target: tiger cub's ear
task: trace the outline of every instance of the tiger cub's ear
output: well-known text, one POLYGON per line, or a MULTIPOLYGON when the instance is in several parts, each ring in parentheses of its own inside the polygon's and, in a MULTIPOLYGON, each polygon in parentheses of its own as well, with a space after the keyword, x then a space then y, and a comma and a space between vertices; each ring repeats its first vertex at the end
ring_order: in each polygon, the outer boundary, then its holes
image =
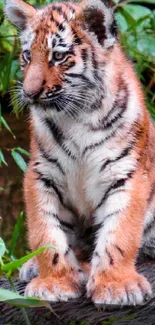
POLYGON ((97 0, 85 0, 80 4, 80 9, 78 15, 78 19, 82 19, 88 31, 96 35, 97 40, 103 47, 108 48, 112 46, 116 40, 117 36, 117 28, 112 7, 106 5, 107 1, 97 0))
POLYGON ((21 0, 6 0, 5 6, 4 8, 4 12, 10 22, 20 29, 24 29, 29 18, 31 18, 35 15, 36 11, 31 5, 21 0))

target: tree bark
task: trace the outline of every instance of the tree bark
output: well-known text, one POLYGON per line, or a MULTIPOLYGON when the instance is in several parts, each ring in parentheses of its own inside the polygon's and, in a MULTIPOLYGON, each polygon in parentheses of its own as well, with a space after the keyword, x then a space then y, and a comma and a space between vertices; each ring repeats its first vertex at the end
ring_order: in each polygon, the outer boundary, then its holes
MULTIPOLYGON (((92 304, 90 300, 86 299, 85 295, 78 299, 67 302, 51 303, 52 308, 54 313, 45 308, 36 308, 26 309, 29 319, 31 324, 36 325, 83 325, 155 325, 155 261, 146 261, 137 267, 141 273, 143 273, 151 283, 153 291, 153 296, 150 301, 145 304, 141 306, 129 307, 125 307, 113 306, 115 307, 105 306, 104 310, 98 309, 92 304)), ((22 313, 20 308, 13 307, 5 303, 0 303, 0 325, 4 325, 8 324, 15 325, 25 325, 22 313)), ((24 289, 26 284, 24 282, 20 282, 18 279, 14 279, 14 283, 18 292, 23 295, 24 289)), ((10 289, 10 286, 5 278, 0 278, 0 287, 10 289)))

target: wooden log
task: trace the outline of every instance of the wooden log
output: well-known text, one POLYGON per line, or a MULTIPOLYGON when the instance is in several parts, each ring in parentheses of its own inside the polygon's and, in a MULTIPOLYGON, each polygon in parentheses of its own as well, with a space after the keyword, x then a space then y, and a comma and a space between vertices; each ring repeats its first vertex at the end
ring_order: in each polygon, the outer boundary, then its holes
MULTIPOLYGON (((147 261, 138 266, 139 271, 145 275, 152 284, 153 292, 153 296, 150 301, 141 306, 127 307, 112 306, 114 307, 107 306, 102 310, 95 307, 90 300, 86 299, 85 295, 78 299, 67 302, 51 303, 52 308, 56 315, 45 308, 41 308, 27 309, 27 313, 29 318, 32 325, 80 325, 128 325, 155 325, 155 261, 147 261)), ((25 325, 25 324, 21 310, 19 308, 13 307, 5 303, 0 303, 0 325, 4 325, 8 324, 15 325, 25 325)), ((24 289, 26 284, 24 282, 20 282, 18 279, 14 279, 14 283, 18 292, 23 295, 24 289)), ((7 288, 11 289, 6 279, 0 278, 0 287, 7 288)))

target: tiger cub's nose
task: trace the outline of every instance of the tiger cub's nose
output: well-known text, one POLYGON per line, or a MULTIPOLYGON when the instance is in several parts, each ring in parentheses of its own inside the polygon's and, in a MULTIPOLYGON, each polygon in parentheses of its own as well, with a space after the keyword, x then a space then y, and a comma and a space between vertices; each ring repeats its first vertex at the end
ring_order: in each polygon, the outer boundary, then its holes
POLYGON ((40 90, 38 91, 25 91, 23 88, 24 94, 27 98, 28 97, 33 98, 37 96, 40 92, 40 90))

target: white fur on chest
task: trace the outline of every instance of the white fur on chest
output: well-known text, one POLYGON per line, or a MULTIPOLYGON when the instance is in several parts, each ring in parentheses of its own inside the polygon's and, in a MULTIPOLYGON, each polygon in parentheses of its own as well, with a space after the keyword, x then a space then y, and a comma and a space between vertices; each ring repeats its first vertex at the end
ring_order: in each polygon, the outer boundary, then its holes
MULTIPOLYGON (((88 218, 92 212, 100 201, 111 184, 122 178, 131 170, 135 168, 135 159, 132 157, 125 157, 111 165, 106 167, 103 173, 100 172, 101 167, 108 159, 113 161, 121 152, 127 144, 125 135, 130 127, 130 125, 126 125, 125 131, 118 129, 117 134, 104 144, 89 151, 84 155, 83 154, 85 148, 101 141, 103 141, 111 130, 104 132, 103 131, 91 132, 87 125, 85 124, 70 120, 69 118, 56 120, 57 124, 62 131, 66 139, 65 142, 65 147, 70 149, 77 159, 72 160, 53 139, 52 134, 47 128, 43 121, 44 114, 41 111, 39 115, 34 109, 33 116, 37 137, 44 147, 44 150, 52 157, 57 159, 63 167, 65 175, 62 175, 56 167, 47 162, 41 157, 39 157, 41 164, 39 168, 41 173, 51 179, 54 178, 54 179, 60 188, 66 203, 72 205, 77 210, 79 215, 83 215, 88 218)), ((96 120, 94 116, 92 120, 96 120)))

